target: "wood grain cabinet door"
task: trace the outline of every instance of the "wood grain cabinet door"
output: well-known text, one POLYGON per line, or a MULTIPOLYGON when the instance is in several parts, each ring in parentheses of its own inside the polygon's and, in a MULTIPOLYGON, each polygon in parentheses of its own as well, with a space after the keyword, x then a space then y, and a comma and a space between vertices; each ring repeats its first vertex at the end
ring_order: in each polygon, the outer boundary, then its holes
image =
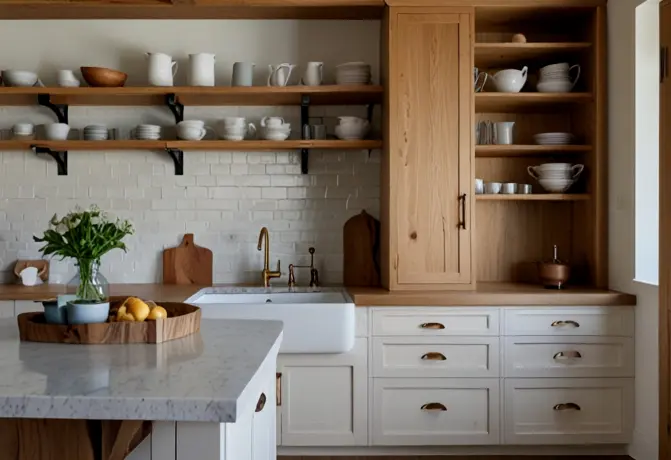
POLYGON ((439 288, 443 285, 469 285, 473 283, 471 243, 473 191, 472 184, 473 91, 472 86, 473 59, 471 14, 468 9, 442 8, 392 8, 390 13, 389 96, 389 181, 389 202, 391 253, 392 259, 395 251, 396 280, 398 289, 439 288))

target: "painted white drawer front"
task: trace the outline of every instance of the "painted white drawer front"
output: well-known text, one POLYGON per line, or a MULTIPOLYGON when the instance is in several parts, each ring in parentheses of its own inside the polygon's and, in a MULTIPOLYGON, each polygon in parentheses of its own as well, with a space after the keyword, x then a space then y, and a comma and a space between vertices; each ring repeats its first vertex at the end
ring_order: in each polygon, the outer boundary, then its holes
POLYGON ((504 377, 634 377, 633 339, 621 337, 556 337, 541 336, 527 337, 504 337, 504 377))
POLYGON ((373 379, 373 426, 372 445, 482 445, 499 443, 499 379, 373 379))
POLYGON ((629 442, 633 424, 633 379, 504 379, 504 389, 505 407, 504 440, 505 444, 566 444, 623 443, 629 442))
POLYGON ((355 329, 355 337, 369 337, 369 325, 368 321, 369 315, 369 308, 355 308, 355 318, 356 322, 355 329))
POLYGON ((525 335, 543 335, 564 336, 569 335, 592 336, 633 336, 634 326, 634 314, 633 309, 626 307, 589 307, 567 308, 551 308, 538 307, 529 309, 504 309, 504 329, 503 334, 508 336, 525 335))
POLYGON ((373 339, 373 377, 499 377, 499 337, 455 337, 377 337, 373 339))
POLYGON ((440 308, 424 308, 402 309, 398 308, 378 309, 373 310, 372 331, 374 336, 435 336, 458 335, 485 336, 499 336, 499 309, 473 307, 468 309, 440 308))

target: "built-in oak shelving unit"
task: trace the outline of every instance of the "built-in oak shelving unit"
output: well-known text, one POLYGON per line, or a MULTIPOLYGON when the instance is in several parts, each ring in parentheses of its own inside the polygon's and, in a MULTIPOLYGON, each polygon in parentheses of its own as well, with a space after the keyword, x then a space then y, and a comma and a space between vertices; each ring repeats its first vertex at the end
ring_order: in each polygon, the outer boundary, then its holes
POLYGON ((475 121, 515 121, 515 145, 475 145, 475 176, 487 182, 532 183, 533 195, 477 195, 476 200, 476 225, 474 229, 476 277, 478 283, 537 283, 536 262, 552 258, 552 245, 558 245, 560 258, 572 265, 572 283, 607 288, 607 250, 606 111, 606 23, 605 8, 553 8, 482 6, 475 9, 474 67, 491 75, 502 69, 529 67, 528 83, 521 93, 497 93, 490 81, 483 92, 474 94, 475 121), (564 194, 544 193, 539 183, 528 174, 527 167, 551 162, 583 164, 585 169, 577 182, 564 194), (544 66, 564 62, 581 67, 581 76, 571 93, 539 93, 535 88, 538 70, 544 66), (575 145, 551 146, 534 145, 534 135, 549 132, 569 132, 575 136, 575 145), (527 43, 511 43, 514 34, 524 34, 527 43))
MULTIPOLYGON (((183 121, 184 106, 301 106, 301 126, 293 130, 300 133, 309 118, 309 107, 313 105, 364 105, 368 107, 368 118, 371 119, 373 106, 382 102, 384 91, 380 85, 324 85, 320 86, 254 87, 131 87, 109 88, 87 87, 70 88, 52 87, 0 87, 0 105, 41 105, 53 111, 61 123, 68 123, 68 107, 73 106, 166 106, 174 113, 176 123, 183 121)), ((0 141, 0 149, 7 150, 33 149, 37 154, 48 154, 57 162, 59 175, 67 174, 67 152, 71 150, 106 151, 131 150, 165 150, 175 162, 175 174, 183 174, 184 164, 184 150, 280 151, 287 150, 301 150, 301 172, 308 173, 308 153, 310 149, 369 150, 382 148, 381 140, 315 140, 303 139, 279 141, 251 140, 239 141, 177 141, 169 140, 151 141, 129 140, 91 141, 74 140, 60 141, 34 140, 30 141, 0 141)))

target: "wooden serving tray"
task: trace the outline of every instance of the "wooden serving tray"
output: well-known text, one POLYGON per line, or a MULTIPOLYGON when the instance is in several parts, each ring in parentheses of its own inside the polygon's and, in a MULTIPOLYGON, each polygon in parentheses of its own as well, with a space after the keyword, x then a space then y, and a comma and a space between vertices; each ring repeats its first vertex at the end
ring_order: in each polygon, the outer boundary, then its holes
POLYGON ((138 322, 120 322, 79 325, 69 325, 47 324, 43 313, 23 313, 18 316, 18 323, 21 341, 79 344, 115 344, 138 343, 160 343, 184 337, 200 331, 201 313, 200 308, 188 304, 180 303, 162 302, 158 304, 164 307, 168 313, 168 318, 162 320, 138 322))

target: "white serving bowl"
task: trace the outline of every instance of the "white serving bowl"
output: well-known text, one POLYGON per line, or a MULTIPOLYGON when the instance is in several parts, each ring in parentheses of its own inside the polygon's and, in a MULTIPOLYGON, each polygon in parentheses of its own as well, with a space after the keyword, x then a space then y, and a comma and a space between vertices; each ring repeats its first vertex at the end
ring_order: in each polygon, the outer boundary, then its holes
POLYGON ((544 190, 553 193, 562 193, 566 191, 573 185, 574 181, 570 179, 547 179, 541 178, 538 182, 544 190))
POLYGON ((35 86, 38 81, 38 75, 34 72, 18 70, 3 70, 1 73, 3 81, 6 86, 19 87, 30 87, 35 86))
POLYGON ((45 135, 48 140, 67 140, 70 129, 69 124, 59 123, 53 123, 51 124, 45 124, 44 129, 45 135))
POLYGON ((537 88, 538 92, 545 93, 566 93, 570 92, 573 88, 573 84, 569 81, 559 80, 550 80, 546 81, 542 81, 537 84, 537 88))
POLYGON ((362 139, 368 134, 369 130, 369 126, 347 126, 339 125, 335 127, 335 131, 336 137, 343 140, 354 139, 362 139))

